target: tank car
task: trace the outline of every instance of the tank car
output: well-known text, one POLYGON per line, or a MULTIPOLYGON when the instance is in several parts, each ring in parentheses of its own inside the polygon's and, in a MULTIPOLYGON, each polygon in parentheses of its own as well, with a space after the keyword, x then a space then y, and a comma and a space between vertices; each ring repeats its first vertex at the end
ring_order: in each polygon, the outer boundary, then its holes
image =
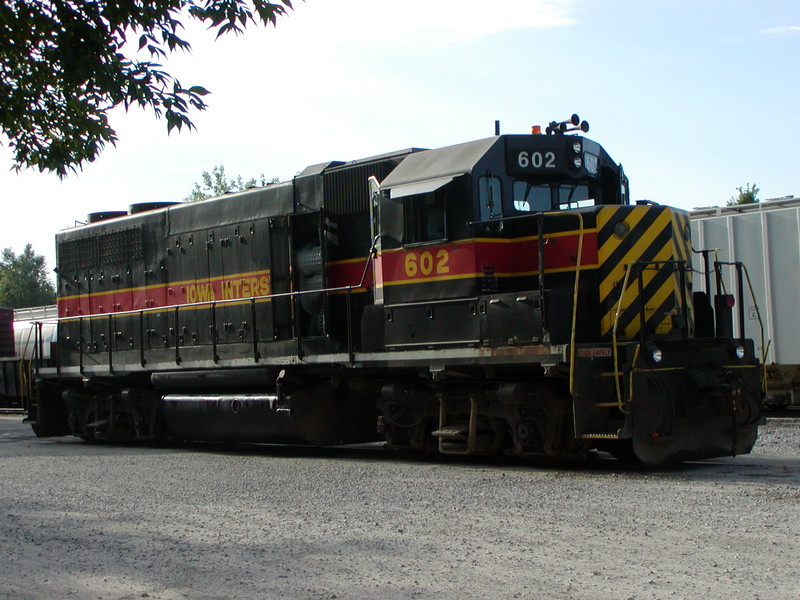
POLYGON ((38 435, 68 431, 87 440, 124 442, 170 438, 193 440, 331 445, 384 439, 392 446, 443 454, 498 454, 551 459, 585 459, 600 449, 650 465, 749 452, 755 442, 761 406, 761 369, 751 341, 727 328, 733 296, 712 299, 692 291, 689 215, 672 207, 629 203, 628 182, 621 166, 597 143, 583 136, 579 119, 551 123, 547 134, 501 135, 432 150, 409 149, 355 161, 313 164, 290 181, 190 204, 133 206, 129 212, 96 214, 90 223, 57 234, 59 324, 57 366, 37 369, 37 396, 29 416, 38 435))
POLYGON ((55 342, 57 310, 55 305, 45 306, 14 309, 0 308, 0 408, 17 409, 25 409, 33 394, 34 385, 33 376, 34 361, 40 367, 50 364, 52 346, 55 342))

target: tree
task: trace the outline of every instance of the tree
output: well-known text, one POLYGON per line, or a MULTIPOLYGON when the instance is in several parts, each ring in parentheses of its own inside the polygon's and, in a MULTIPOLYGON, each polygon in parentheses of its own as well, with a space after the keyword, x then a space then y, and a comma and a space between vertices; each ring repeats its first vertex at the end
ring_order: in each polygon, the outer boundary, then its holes
POLYGON ((727 202, 727 206, 732 206, 755 203, 759 202, 757 195, 760 190, 755 184, 746 183, 748 184, 744 187, 737 187, 738 195, 734 196, 727 202))
POLYGON ((48 278, 45 257, 35 253, 31 244, 27 244, 23 252, 18 256, 9 248, 5 248, 0 259, 0 306, 18 308, 51 304, 55 302, 55 290, 53 284, 48 278))
POLYGON ((239 34, 250 24, 272 24, 292 6, 290 0, 273 3, 262 0, 91 0, 77 2, 59 0, 0 0, 0 130, 14 152, 14 168, 35 167, 42 171, 54 171, 61 177, 95 159, 107 143, 116 144, 117 136, 108 119, 108 112, 116 106, 151 108, 157 118, 165 118, 168 131, 195 128, 188 115, 190 109, 204 110, 207 106, 202 98, 209 92, 199 85, 185 87, 155 61, 176 50, 191 50, 190 43, 179 36, 183 20, 194 19, 216 29, 217 37, 230 33, 239 34), (142 54, 150 59, 141 60, 135 56, 142 54))
POLYGON ((251 188, 264 186, 280 182, 276 177, 267 182, 263 172, 258 179, 253 178, 245 182, 241 176, 238 176, 234 179, 227 179, 225 173, 224 166, 219 165, 212 168, 212 172, 202 171, 202 185, 195 182, 193 192, 183 200, 187 202, 198 201, 232 192, 243 191, 251 188))

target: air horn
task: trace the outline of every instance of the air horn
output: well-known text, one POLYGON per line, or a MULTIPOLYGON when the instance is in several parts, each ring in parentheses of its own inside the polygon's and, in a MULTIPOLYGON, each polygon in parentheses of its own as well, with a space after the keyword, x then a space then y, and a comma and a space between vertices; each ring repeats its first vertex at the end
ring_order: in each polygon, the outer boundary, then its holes
POLYGON ((569 132, 578 131, 585 133, 589 132, 589 124, 586 120, 582 121, 577 114, 573 114, 570 119, 561 122, 551 121, 546 129, 546 133, 549 135, 562 135, 569 132))

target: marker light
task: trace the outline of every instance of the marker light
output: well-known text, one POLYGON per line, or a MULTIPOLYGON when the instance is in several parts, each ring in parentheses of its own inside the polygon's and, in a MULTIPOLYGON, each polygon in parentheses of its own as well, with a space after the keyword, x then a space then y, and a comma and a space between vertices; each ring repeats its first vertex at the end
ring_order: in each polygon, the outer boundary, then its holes
POLYGON ((735 304, 735 299, 733 295, 726 295, 725 298, 725 303, 728 308, 733 308, 735 304))
POLYGON ((652 358, 653 362, 658 363, 662 361, 663 357, 663 353, 661 349, 659 348, 655 348, 652 352, 652 358))
POLYGON ((745 347, 741 345, 738 345, 735 349, 735 354, 738 359, 743 359, 745 356, 745 347))

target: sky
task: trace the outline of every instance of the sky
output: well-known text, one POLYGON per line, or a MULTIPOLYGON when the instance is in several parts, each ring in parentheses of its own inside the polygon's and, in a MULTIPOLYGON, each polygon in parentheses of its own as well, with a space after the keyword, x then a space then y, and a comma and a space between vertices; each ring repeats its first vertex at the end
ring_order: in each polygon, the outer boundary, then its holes
POLYGON ((229 176, 289 179, 306 166, 332 160, 347 161, 410 147, 435 148, 491 136, 497 119, 503 133, 529 133, 531 126, 566 119, 575 112, 592 125, 587 137, 599 142, 626 169, 632 197, 684 208, 723 205, 744 185, 756 183, 761 199, 800 194, 795 137, 800 129, 800 3, 795 0, 604 0, 410 0, 296 0, 294 9, 274 27, 250 28, 243 36, 219 38, 195 25, 184 32, 194 51, 171 56, 164 66, 186 86, 202 85, 211 91, 208 110, 191 115, 197 130, 167 134, 166 124, 141 109, 115 109, 110 120, 120 139, 95 161, 62 181, 56 175, 30 170, 14 173, 7 143, 0 134, 0 246, 20 252, 28 242, 55 267, 54 233, 84 221, 88 213, 124 209, 136 202, 183 200, 204 172, 222 164, 229 176))

